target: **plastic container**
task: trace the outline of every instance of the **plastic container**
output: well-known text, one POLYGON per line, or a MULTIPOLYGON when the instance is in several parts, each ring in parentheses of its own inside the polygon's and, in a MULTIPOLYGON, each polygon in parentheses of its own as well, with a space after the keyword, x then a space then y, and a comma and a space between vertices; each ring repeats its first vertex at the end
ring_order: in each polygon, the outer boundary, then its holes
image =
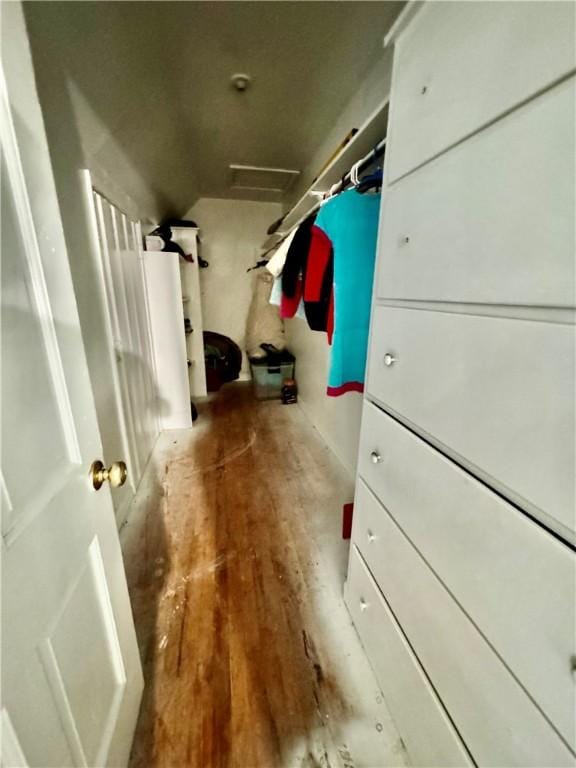
POLYGON ((274 399, 280 399, 282 394, 282 387, 284 380, 294 378, 295 361, 294 357, 285 353, 285 357, 290 359, 286 359, 276 365, 267 360, 260 361, 252 359, 250 362, 252 378, 253 391, 256 398, 261 400, 274 399))

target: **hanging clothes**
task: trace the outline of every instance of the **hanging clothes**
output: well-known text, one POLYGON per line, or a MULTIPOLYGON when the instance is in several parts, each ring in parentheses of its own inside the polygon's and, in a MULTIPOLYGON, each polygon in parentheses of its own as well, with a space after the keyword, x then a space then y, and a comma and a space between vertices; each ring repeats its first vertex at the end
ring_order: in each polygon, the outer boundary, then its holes
POLYGON ((265 358, 267 354, 261 345, 264 344, 273 345, 277 350, 284 350, 286 345, 283 323, 274 307, 270 303, 270 297, 274 279, 266 270, 260 270, 255 276, 252 299, 249 309, 246 328, 246 340, 245 345, 247 354, 251 358, 265 358))
MULTIPOLYGON (((283 317, 281 308, 282 302, 282 282, 281 275, 275 278, 270 298, 270 304, 275 305, 278 309, 279 316, 283 317)), ((299 302, 296 313, 291 315, 291 317, 297 317, 306 321, 306 317, 302 301, 299 302)))
MULTIPOLYGON (((322 331, 329 331, 333 324, 332 312, 333 304, 333 249, 331 240, 323 230, 314 224, 311 231, 311 241, 305 267, 303 299, 306 318, 311 330, 322 331)), ((329 332, 329 343, 333 340, 329 332)))
POLYGON ((352 188, 329 200, 322 206, 316 218, 315 225, 324 232, 331 242, 334 253, 334 331, 327 392, 329 396, 337 396, 350 391, 363 392, 367 352, 368 336, 381 194, 360 194, 356 189, 352 188))
POLYGON ((280 313, 282 318, 290 318, 295 316, 301 301, 303 289, 303 278, 312 235, 312 229, 316 215, 312 215, 299 225, 288 249, 282 275, 282 300, 280 313))
POLYGON ((296 229, 294 229, 280 244, 266 265, 266 269, 276 278, 282 274, 288 251, 296 233, 296 229))

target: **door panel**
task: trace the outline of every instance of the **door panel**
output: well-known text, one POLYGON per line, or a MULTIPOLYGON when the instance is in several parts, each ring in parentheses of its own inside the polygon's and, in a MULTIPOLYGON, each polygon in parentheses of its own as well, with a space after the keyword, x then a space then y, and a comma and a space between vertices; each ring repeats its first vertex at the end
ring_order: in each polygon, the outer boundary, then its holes
POLYGON ((5 156, 2 151, 1 166, 1 212, 2 328, 4 339, 2 367, 2 396, 14 406, 3 410, 2 439, 5 448, 2 462, 4 489, 8 503, 2 522, 3 535, 8 535, 27 509, 40 510, 47 495, 52 494, 64 482, 71 463, 79 463, 78 442, 71 415, 71 409, 55 335, 36 247, 25 247, 15 211, 14 198, 9 182, 5 156), (35 426, 40 421, 44 427, 40 432, 35 426), (19 434, 21 439, 12 439, 19 434))
POLYGON ((145 398, 145 408, 142 412, 146 414, 144 437, 144 441, 152 446, 158 432, 158 416, 156 412, 156 384, 153 373, 154 362, 150 328, 150 314, 145 283, 144 266, 141 244, 142 236, 139 224, 131 221, 125 216, 127 232, 127 245, 128 251, 131 255, 132 278, 136 293, 135 309, 137 326, 141 330, 140 337, 141 342, 140 353, 143 373, 145 398))
POLYGON ((82 755, 89 766, 103 764, 126 685, 126 676, 112 611, 98 539, 94 537, 74 585, 64 600, 58 616, 41 647, 41 655, 48 679, 55 681, 54 692, 60 719, 69 722, 69 729, 74 731, 73 741, 77 756, 82 755), (82 658, 82 678, 76 672, 78 653, 82 658), (94 721, 104 724, 102 730, 95 730, 92 726, 94 721))
POLYGON ((117 326, 114 342, 117 363, 121 371, 124 393, 123 402, 129 437, 131 458, 135 477, 140 477, 141 469, 137 447, 136 414, 130 363, 129 353, 133 346, 131 329, 128 312, 128 301, 124 275, 119 255, 119 249, 113 209, 105 199, 101 198, 101 215, 99 219, 100 246, 103 259, 104 273, 109 292, 109 304, 114 303, 117 326))
POLYGON ((149 388, 147 382, 151 379, 145 337, 149 337, 149 327, 143 323, 140 309, 144 290, 138 265, 139 253, 129 239, 129 224, 126 215, 111 205, 117 234, 118 252, 126 289, 128 319, 131 337, 129 353, 130 357, 130 375, 132 394, 135 405, 135 427, 137 435, 136 448, 141 466, 144 467, 152 447, 148 425, 150 421, 149 388))
POLYGON ((93 194, 90 176, 87 171, 82 171, 82 182, 85 207, 89 229, 90 244, 93 257, 100 269, 101 285, 107 326, 101 331, 109 337, 109 342, 106 346, 110 353, 110 368, 113 380, 113 388, 109 397, 109 407, 100 409, 99 421, 103 444, 107 454, 112 453, 116 455, 119 447, 128 467, 128 481, 123 487, 112 489, 112 497, 118 525, 122 524, 128 507, 134 495, 138 473, 133 458, 134 435, 132 429, 132 425, 127 383, 123 368, 119 363, 120 355, 120 340, 119 322, 115 309, 115 302, 111 299, 112 283, 106 265, 106 254, 100 250, 99 229, 100 223, 99 212, 92 199, 93 194))
POLYGON ((2 502, 4 523, 2 541, 2 724, 9 737, 2 743, 2 765, 54 766, 105 765, 123 766, 127 763, 143 685, 141 669, 116 524, 108 487, 95 492, 89 480, 89 468, 94 459, 116 460, 124 456, 103 456, 96 414, 41 110, 38 102, 21 4, 15 1, 3 8, 3 62, 7 77, 0 68, 0 144, 2 151, 2 266, 4 271, 2 285, 2 502))
POLYGON ((114 347, 116 352, 116 365, 121 386, 126 436, 134 469, 134 478, 137 483, 148 459, 158 432, 157 398, 150 339, 149 321, 139 243, 135 233, 135 224, 113 205, 99 194, 90 188, 89 201, 97 225, 94 246, 101 261, 114 347))

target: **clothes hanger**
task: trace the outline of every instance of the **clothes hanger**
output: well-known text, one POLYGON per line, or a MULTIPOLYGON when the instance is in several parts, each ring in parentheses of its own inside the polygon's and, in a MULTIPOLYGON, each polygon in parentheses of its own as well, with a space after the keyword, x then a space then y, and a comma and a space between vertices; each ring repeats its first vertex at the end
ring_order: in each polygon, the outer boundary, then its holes
POLYGON ((383 181, 383 172, 382 168, 377 168, 371 173, 360 180, 357 189, 359 193, 363 193, 371 189, 381 189, 383 181))
POLYGON ((362 163, 362 159, 352 166, 350 173, 350 181, 353 186, 357 188, 360 183, 359 172, 359 168, 362 163))

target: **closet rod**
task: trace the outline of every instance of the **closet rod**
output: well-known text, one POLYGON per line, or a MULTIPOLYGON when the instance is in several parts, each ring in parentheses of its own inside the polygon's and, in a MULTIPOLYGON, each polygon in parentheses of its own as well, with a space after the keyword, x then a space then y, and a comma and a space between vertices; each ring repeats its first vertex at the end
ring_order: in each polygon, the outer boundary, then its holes
MULTIPOLYGON (((367 169, 371 164, 384 155, 386 143, 386 138, 384 138, 368 153, 359 161, 353 165, 351 169, 342 177, 341 181, 331 187, 332 194, 335 195, 342 191, 349 185, 351 176, 351 171, 353 167, 357 166, 359 174, 367 169)), ((324 199, 320 200, 295 223, 287 232, 283 233, 281 239, 259 256, 260 260, 265 258, 268 254, 277 249, 282 242, 305 220, 319 209, 324 199)))

